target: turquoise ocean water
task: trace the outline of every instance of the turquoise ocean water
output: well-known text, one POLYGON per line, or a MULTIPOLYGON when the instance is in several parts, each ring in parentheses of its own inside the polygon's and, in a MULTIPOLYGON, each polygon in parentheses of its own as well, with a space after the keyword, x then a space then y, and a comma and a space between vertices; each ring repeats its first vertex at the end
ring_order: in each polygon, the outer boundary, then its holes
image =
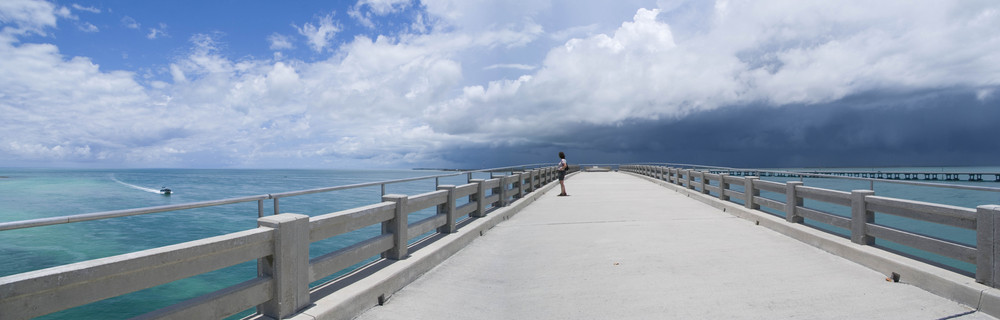
MULTIPOLYGON (((446 172, 401 170, 391 171, 301 170, 194 170, 172 169, 98 170, 57 169, 0 169, 0 222, 12 221, 123 209, 177 204, 441 174, 446 172), (163 186, 173 189, 175 193, 166 197, 157 192, 163 186)), ((255 228, 257 216, 257 202, 222 206, 0 232, 0 277, 56 266, 153 248, 255 228)), ((250 262, 43 317, 47 319, 114 319, 134 316, 248 280, 256 276, 256 263, 250 262)), ((281 199, 280 212, 293 212, 314 216, 379 202, 381 197, 381 187, 369 187, 281 199)), ((874 186, 876 195, 946 204, 971 208, 985 204, 1000 204, 1000 193, 910 186, 876 182, 874 186)), ((878 215, 875 222, 972 245, 976 243, 972 231, 946 227, 890 216, 878 215)), ((311 250, 315 255, 329 252, 378 233, 378 225, 314 244, 311 250)), ((805 185, 845 191, 870 188, 869 182, 834 179, 804 178, 805 185)), ((387 193, 417 194, 435 190, 435 179, 387 185, 387 193)), ((985 172, 1000 172, 1000 167, 981 168, 871 168, 866 170, 886 172, 912 170, 942 172, 974 171, 985 172)), ((974 266, 944 258, 922 255, 958 272, 970 273, 974 266)), ((806 206, 846 216, 851 215, 848 208, 807 201, 806 206)), ((441 184, 465 184, 467 175, 439 179, 441 184)), ((1000 187, 998 182, 950 181, 946 183, 1000 187)), ((907 253, 914 251, 889 243, 879 242, 882 246, 907 253)), ((762 196, 784 201, 784 195, 762 192, 762 196)), ((432 209, 413 215, 411 222, 433 213, 432 209)), ((272 202, 267 200, 264 209, 265 214, 273 213, 272 202)), ((801 180, 797 178, 771 178, 764 179, 775 181, 801 180)), ((472 178, 488 178, 488 174, 477 174, 472 178)))
MULTIPOLYGON (((305 170, 191 170, 169 169, 114 170, 26 169, 0 169, 0 222, 4 222, 114 210, 178 204, 398 179, 446 174, 451 172, 402 170, 387 171, 305 170), (160 195, 158 190, 165 186, 174 190, 171 196, 160 195)), ((0 231, 0 277, 51 267, 175 244, 255 228, 259 210, 256 201, 229 205, 16 230, 0 231)), ((114 319, 131 317, 251 279, 256 276, 256 262, 250 262, 43 317, 47 319, 114 319)), ((284 198, 278 202, 282 213, 300 213, 314 216, 380 202, 381 186, 375 186, 333 192, 284 198)), ((379 233, 381 228, 377 225, 313 244, 313 253, 327 253, 379 233)), ((414 195, 435 190, 435 179, 386 185, 386 192, 414 195)), ((440 178, 440 184, 465 184, 468 176, 440 178)), ((411 222, 434 213, 433 208, 411 215, 411 222)), ((264 200, 264 215, 273 214, 272 200, 264 200)), ((489 174, 476 173, 473 178, 488 178, 489 174)))

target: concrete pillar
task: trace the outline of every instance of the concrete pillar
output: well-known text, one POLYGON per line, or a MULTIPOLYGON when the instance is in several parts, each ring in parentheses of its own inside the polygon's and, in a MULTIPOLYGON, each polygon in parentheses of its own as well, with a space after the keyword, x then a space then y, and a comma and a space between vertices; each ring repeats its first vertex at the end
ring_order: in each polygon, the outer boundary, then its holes
POLYGON ((259 313, 272 318, 281 319, 290 316, 311 303, 309 293, 309 216, 298 214, 285 214, 269 216, 258 219, 258 226, 274 229, 274 251, 273 255, 258 260, 258 272, 260 276, 271 277, 274 281, 272 299, 256 307, 259 313))
POLYGON ((800 181, 788 181, 786 184, 786 196, 785 209, 787 222, 792 223, 803 223, 804 219, 796 214, 796 206, 803 206, 803 198, 797 196, 796 187, 805 184, 800 181))
POLYGON ((693 189, 693 187, 691 184, 692 179, 691 176, 691 171, 690 169, 686 169, 682 171, 685 177, 684 186, 689 189, 693 189))
POLYGON ((706 179, 706 175, 705 172, 699 172, 701 179, 701 186, 702 188, 701 193, 704 194, 710 194, 710 190, 706 187, 710 185, 706 179))
POLYGON ((512 187, 516 190, 513 196, 515 199, 519 199, 523 197, 524 193, 524 188, 523 184, 524 178, 524 173, 522 172, 520 173, 512 174, 512 176, 515 180, 512 187))
POLYGON ((500 180, 498 190, 494 188, 494 194, 499 194, 500 198, 498 204, 499 207, 505 207, 507 204, 508 191, 507 186, 509 179, 505 176, 499 178, 500 180))
POLYGON ((537 170, 532 170, 531 181, 531 190, 532 192, 537 190, 537 189, 541 187, 541 178, 540 174, 541 170, 535 169, 537 170))
POLYGON ((760 208, 759 204, 754 204, 754 197, 758 197, 761 191, 754 186, 755 181, 759 179, 758 177, 754 176, 748 176, 744 178, 745 186, 745 207, 749 209, 755 210, 760 208))
POLYGON ((408 240, 408 215, 406 211, 408 196, 396 194, 390 194, 382 197, 383 202, 387 201, 395 203, 395 215, 393 219, 386 221, 382 223, 382 234, 393 234, 393 240, 394 244, 393 248, 382 254, 385 259, 400 260, 404 259, 408 254, 407 242, 408 240))
POLYGON ((729 189, 729 185, 726 181, 726 177, 728 177, 728 175, 723 173, 720 173, 720 179, 719 186, 720 190, 718 196, 720 200, 725 201, 727 201, 731 198, 727 195, 725 195, 725 191, 729 189))
POLYGON ((874 238, 866 234, 866 223, 874 223, 874 212, 867 210, 867 205, 865 201, 865 196, 874 195, 874 191, 870 190, 852 190, 850 198, 851 202, 852 215, 851 222, 851 238, 854 243, 865 245, 870 245, 874 244, 874 238))
POLYGON ((995 288, 1000 287, 1000 247, 997 243, 1000 239, 1000 205, 983 205, 977 207, 977 256, 976 281, 995 288))
POLYGON ((485 181, 487 180, 481 179, 473 179, 469 182, 477 184, 477 193, 470 195, 469 202, 477 202, 477 210, 469 215, 472 217, 485 217, 486 208, 485 197, 485 181))
POLYGON ((438 212, 446 214, 446 222, 444 226, 438 228, 437 232, 444 233, 453 233, 457 230, 456 225, 455 195, 456 185, 441 185, 436 189, 441 190, 448 190, 447 203, 438 206, 438 212))

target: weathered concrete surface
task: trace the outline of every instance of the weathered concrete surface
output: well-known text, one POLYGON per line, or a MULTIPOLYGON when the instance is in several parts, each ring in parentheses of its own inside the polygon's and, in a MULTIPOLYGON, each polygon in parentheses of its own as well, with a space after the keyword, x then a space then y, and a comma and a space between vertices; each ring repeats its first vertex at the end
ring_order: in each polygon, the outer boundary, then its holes
POLYGON ((413 283, 392 295, 385 305, 372 308, 357 319, 653 319, 686 318, 921 319, 957 318, 962 319, 994 319, 987 315, 904 283, 885 282, 885 275, 790 238, 638 178, 620 173, 582 173, 566 181, 569 197, 559 197, 550 192, 413 283))

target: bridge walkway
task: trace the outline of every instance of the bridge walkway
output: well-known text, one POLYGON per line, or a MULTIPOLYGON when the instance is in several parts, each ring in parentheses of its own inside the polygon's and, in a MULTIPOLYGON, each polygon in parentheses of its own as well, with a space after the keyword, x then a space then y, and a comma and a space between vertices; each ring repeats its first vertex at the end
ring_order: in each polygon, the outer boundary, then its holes
POLYGON ((569 197, 557 197, 558 187, 529 206, 389 298, 383 306, 377 306, 360 315, 358 319, 667 319, 675 318, 842 319, 993 319, 992 317, 905 283, 887 282, 880 273, 734 216, 638 177, 622 173, 579 173, 566 181, 569 197))

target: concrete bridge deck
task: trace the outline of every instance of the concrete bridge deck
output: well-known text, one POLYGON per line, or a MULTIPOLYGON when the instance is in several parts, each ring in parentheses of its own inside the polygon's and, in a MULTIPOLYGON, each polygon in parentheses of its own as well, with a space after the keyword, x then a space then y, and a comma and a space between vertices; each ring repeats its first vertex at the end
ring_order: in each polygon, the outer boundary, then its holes
POLYGON ((906 284, 905 275, 900 283, 887 282, 883 274, 755 224, 638 177, 613 173, 581 173, 566 181, 570 197, 558 197, 551 191, 394 295, 382 306, 377 306, 360 315, 358 319, 626 319, 714 318, 897 319, 995 319, 972 308, 906 284))

